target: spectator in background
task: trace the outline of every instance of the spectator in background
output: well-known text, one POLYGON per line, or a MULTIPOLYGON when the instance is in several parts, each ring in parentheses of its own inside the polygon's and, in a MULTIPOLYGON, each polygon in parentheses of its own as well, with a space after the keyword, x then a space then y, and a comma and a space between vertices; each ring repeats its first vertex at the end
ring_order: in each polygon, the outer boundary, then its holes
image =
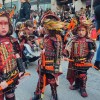
POLYGON ((95 0, 94 2, 94 6, 93 4, 94 8, 95 15, 96 21, 96 29, 98 30, 100 27, 100 0, 95 0))
MULTIPOLYGON (((96 29, 98 33, 98 31, 99 29, 100 31, 100 0, 95 0, 94 2, 94 6, 93 4, 94 8, 95 15, 96 21, 96 29)), ((100 71, 100 35, 98 37, 99 42, 99 46, 97 52, 95 64, 96 68, 97 66, 100 71)), ((97 34, 100 34, 100 33, 99 33, 97 34)))
POLYGON ((19 21, 25 21, 29 19, 30 19, 30 12, 31 6, 29 2, 29 0, 20 0, 21 4, 20 12, 20 16, 19 21))

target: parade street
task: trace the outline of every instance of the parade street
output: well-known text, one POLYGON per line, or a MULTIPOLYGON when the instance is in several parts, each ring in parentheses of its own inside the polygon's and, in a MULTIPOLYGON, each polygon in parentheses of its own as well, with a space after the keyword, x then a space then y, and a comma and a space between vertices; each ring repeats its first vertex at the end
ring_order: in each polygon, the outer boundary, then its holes
MULTIPOLYGON (((81 97, 78 90, 70 90, 69 87, 69 83, 66 79, 67 66, 68 63, 66 61, 62 61, 62 65, 61 63, 63 74, 60 76, 58 90, 58 94, 59 100, 100 100, 100 72, 92 68, 91 67, 88 71, 87 89, 88 97, 85 98, 81 97)), ((30 72, 31 74, 31 76, 27 76, 24 78, 20 80, 20 84, 18 86, 16 90, 16 98, 17 96, 16 100, 30 100, 31 97, 34 96, 34 91, 35 91, 38 79, 38 75, 36 71, 37 65, 38 67, 37 61, 32 63, 29 66, 28 70, 26 70, 26 72, 30 72)), ((45 95, 43 100, 50 100, 51 98, 51 91, 50 86, 47 86, 46 88, 45 95)), ((95 61, 95 57, 94 56, 93 62, 95 61)))

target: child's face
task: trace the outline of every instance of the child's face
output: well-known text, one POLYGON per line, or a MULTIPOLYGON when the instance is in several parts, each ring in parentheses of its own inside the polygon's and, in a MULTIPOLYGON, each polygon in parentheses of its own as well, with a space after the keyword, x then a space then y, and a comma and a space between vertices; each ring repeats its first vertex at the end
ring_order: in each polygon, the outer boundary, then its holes
POLYGON ((5 36, 8 32, 9 31, 9 27, 8 18, 6 17, 0 17, 0 34, 1 36, 5 36))
POLYGON ((78 36, 81 37, 85 37, 86 33, 86 28, 82 27, 79 29, 78 30, 78 36))
POLYGON ((28 29, 29 33, 33 33, 34 30, 33 27, 28 27, 28 29))

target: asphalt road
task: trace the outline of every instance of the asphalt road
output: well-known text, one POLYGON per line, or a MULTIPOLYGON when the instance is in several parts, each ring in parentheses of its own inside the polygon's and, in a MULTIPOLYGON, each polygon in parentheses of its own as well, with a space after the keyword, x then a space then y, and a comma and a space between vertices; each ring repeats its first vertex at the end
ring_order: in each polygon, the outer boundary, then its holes
MULTIPOLYGON (((58 92, 59 100, 85 100, 83 99, 88 100, 100 100, 100 72, 99 72, 96 70, 92 68, 91 67, 88 71, 87 89, 88 97, 86 98, 81 97, 78 90, 75 90, 73 91, 69 89, 69 83, 66 79, 66 75, 68 62, 64 61, 62 61, 61 66, 62 66, 62 70, 63 74, 60 77, 59 81, 58 92)), ((29 67, 27 71, 26 69, 26 72, 30 72, 31 74, 31 76, 27 76, 24 78, 20 80, 20 84, 17 86, 16 93, 16 100, 30 100, 30 98, 34 95, 34 91, 35 91, 38 79, 38 75, 36 71, 37 65, 38 67, 37 61, 32 63, 27 67, 29 67)), ((51 92, 49 84, 46 88, 45 95, 43 100, 50 100, 51 96, 51 92)), ((95 61, 95 57, 94 56, 93 62, 95 61)), ((98 46, 98 43, 97 44, 98 46)))

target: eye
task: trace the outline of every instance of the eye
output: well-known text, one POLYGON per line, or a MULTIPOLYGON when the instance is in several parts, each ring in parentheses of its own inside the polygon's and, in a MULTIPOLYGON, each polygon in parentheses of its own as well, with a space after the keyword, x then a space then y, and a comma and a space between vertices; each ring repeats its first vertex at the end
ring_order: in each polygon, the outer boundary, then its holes
POLYGON ((0 25, 8 25, 10 23, 6 22, 0 22, 0 25))
POLYGON ((0 22, 0 25, 2 25, 2 22, 0 22))
POLYGON ((4 22, 4 25, 8 25, 8 22, 4 22))

